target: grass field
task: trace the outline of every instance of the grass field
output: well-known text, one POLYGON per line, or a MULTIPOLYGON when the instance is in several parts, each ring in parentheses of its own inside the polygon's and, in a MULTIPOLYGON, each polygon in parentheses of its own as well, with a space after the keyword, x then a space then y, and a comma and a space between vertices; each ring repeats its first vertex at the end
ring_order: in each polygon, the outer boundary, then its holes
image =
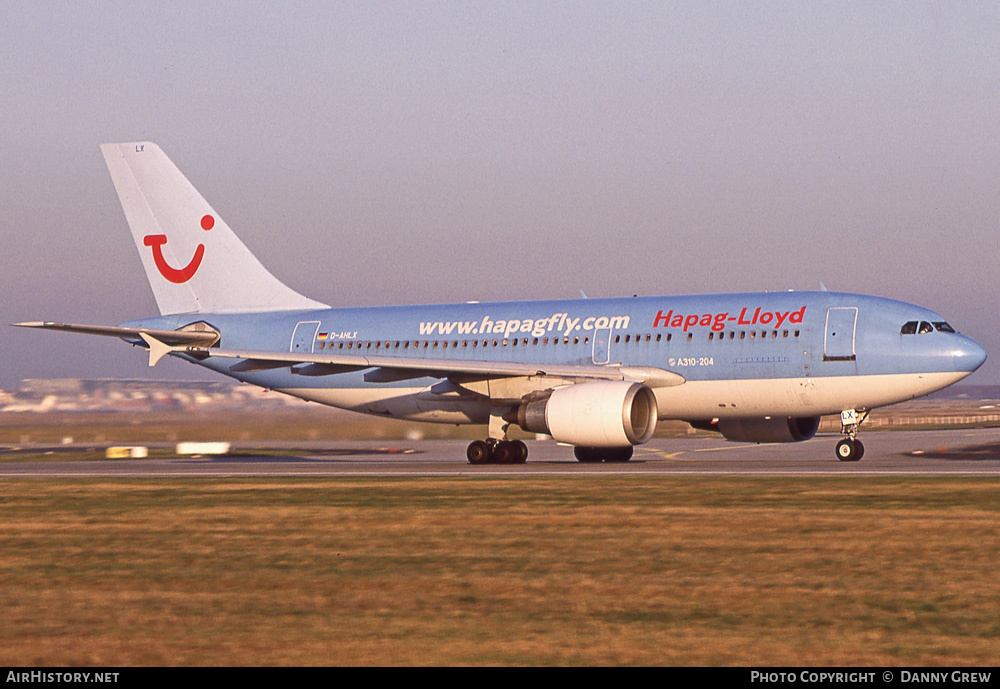
POLYGON ((1000 650, 1000 579, 995 575, 1000 537, 1000 480, 909 478, 669 478, 588 476, 575 478, 222 480, 3 480, 0 491, 0 665, 597 664, 742 665, 994 665, 1000 650))

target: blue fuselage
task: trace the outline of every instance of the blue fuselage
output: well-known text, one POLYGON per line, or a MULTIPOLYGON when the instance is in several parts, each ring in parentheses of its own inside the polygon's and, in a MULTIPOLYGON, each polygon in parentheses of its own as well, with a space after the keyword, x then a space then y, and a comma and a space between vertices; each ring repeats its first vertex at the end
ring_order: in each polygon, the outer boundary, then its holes
MULTIPOLYGON (((260 313, 175 315, 130 322, 124 326, 175 329, 201 320, 220 332, 222 349, 401 357, 448 360, 654 367, 684 376, 685 384, 657 394, 663 417, 698 418, 715 408, 717 415, 748 413, 833 413, 849 405, 868 408, 915 397, 951 383, 981 366, 986 352, 971 339, 953 331, 939 314, 921 307, 885 298, 834 292, 759 293, 454 304, 260 313), (838 379, 901 381, 900 389, 851 400, 823 394, 823 383, 838 379), (701 389, 688 414, 684 404, 688 390, 706 382, 726 383, 736 388, 701 389), (752 400, 758 388, 765 399, 752 400), (718 402, 705 395, 720 395, 718 402)), ((336 398, 312 397, 310 390, 378 390, 427 388, 439 381, 435 377, 372 383, 364 380, 364 370, 320 376, 298 375, 293 366, 246 372, 231 371, 234 362, 212 358, 198 363, 245 382, 365 412, 364 403, 338 403, 336 398)), ((450 421, 445 417, 424 419, 450 421)))

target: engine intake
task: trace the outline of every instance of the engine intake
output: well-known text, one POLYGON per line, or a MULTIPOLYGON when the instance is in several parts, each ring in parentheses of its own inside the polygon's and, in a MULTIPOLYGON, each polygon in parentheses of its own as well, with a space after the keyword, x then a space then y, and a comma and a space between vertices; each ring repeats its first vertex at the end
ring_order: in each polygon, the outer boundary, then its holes
POLYGON ((624 381, 602 381, 570 385, 554 389, 522 403, 517 412, 517 422, 524 430, 549 434, 558 442, 591 447, 621 447, 645 443, 652 437, 658 417, 655 395, 649 387, 640 383, 624 381))

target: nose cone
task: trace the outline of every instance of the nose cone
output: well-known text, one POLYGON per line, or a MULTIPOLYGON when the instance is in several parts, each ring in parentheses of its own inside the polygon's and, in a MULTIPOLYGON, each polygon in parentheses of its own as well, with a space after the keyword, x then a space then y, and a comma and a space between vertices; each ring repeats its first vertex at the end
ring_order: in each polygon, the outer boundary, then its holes
POLYGON ((955 369, 957 371, 970 373, 978 369, 987 359, 987 353, 980 345, 970 338, 962 337, 952 352, 955 369))

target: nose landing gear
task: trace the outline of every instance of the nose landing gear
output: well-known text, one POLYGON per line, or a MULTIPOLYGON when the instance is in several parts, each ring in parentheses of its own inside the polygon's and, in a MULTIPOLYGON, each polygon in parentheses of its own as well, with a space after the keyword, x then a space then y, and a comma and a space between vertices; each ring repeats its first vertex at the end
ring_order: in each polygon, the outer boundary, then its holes
POLYGON ((835 450, 837 458, 841 461, 858 461, 864 456, 864 446, 861 441, 856 438, 861 424, 866 420, 869 413, 868 410, 858 410, 852 409, 842 411, 841 415, 842 427, 842 433, 847 436, 837 444, 835 450))

